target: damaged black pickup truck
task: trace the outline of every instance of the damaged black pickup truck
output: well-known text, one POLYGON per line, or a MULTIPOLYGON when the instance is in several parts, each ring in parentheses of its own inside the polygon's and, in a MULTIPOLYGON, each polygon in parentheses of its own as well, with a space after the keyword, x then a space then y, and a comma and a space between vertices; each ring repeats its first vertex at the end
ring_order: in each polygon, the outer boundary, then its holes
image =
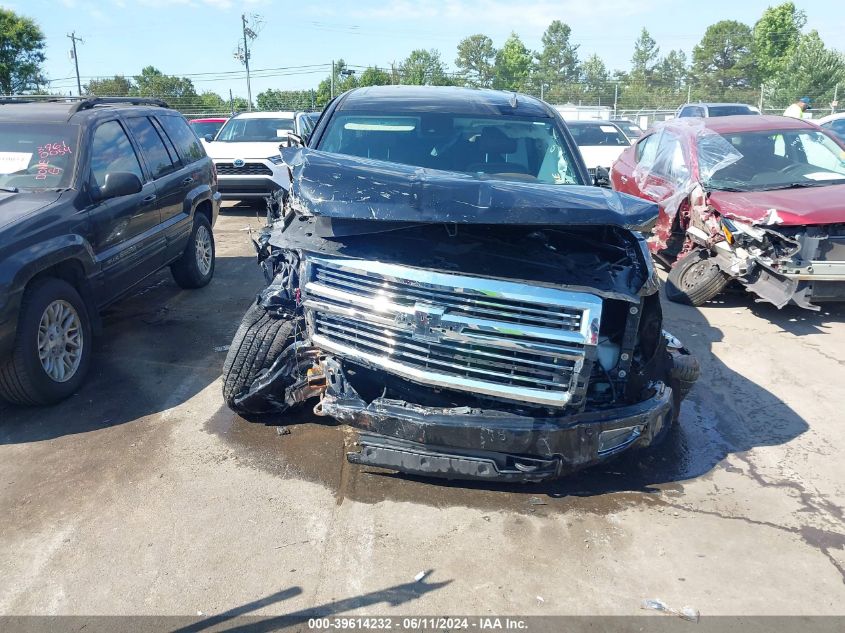
POLYGON ((268 214, 268 224, 255 243, 268 282, 237 331, 224 366, 224 396, 231 409, 246 414, 279 413, 310 401, 315 413, 358 428, 360 451, 347 454, 351 462, 423 475, 482 480, 535 481, 557 477, 631 449, 657 443, 677 417, 680 403, 698 376, 698 364, 663 327, 657 280, 641 231, 653 223, 658 210, 650 203, 586 184, 588 175, 561 118, 543 103, 521 95, 464 89, 388 87, 353 91, 331 103, 306 148, 288 148, 282 153, 293 179, 291 189, 268 214))

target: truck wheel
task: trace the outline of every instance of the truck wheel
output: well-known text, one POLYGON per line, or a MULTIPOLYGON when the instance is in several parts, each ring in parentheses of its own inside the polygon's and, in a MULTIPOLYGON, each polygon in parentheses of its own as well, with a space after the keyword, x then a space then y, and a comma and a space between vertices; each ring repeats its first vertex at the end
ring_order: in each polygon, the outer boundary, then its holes
POLYGON ((171 272, 177 284, 181 287, 187 289, 194 289, 203 287, 209 283, 213 276, 215 265, 215 244, 211 226, 208 220, 203 214, 199 213, 195 217, 193 228, 189 241, 181 257, 171 265, 171 272))
POLYGON ((263 306, 255 303, 246 313, 233 339, 223 366, 223 396, 230 409, 239 413, 263 413, 279 410, 278 403, 274 404, 260 399, 254 399, 247 404, 237 402, 239 396, 243 396, 257 379, 270 368, 276 359, 294 340, 296 319, 277 318, 267 312, 263 306))
POLYGON ((677 261, 670 271, 665 288, 667 298, 672 302, 695 306, 700 306, 720 293, 730 280, 711 259, 708 252, 703 249, 696 249, 677 261))
POLYGON ((90 365, 92 340, 92 333, 87 307, 75 288, 65 281, 54 278, 46 278, 34 282, 25 292, 21 306, 15 343, 11 355, 0 363, 0 397, 12 403, 23 405, 47 405, 54 404, 72 395, 81 385, 90 365))

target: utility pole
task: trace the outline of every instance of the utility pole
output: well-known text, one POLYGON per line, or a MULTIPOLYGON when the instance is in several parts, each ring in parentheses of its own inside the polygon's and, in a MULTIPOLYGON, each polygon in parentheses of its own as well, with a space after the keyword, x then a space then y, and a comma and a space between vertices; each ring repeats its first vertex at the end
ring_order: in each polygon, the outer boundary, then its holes
POLYGON ((691 84, 688 84, 688 94, 687 103, 691 103, 691 84))
POLYGON ((335 67, 335 62, 336 61, 332 60, 332 64, 330 80, 330 99, 334 99, 334 89, 335 67))
POLYGON ((613 105, 614 113, 614 117, 615 119, 617 115, 618 97, 618 92, 619 86, 618 82, 616 82, 614 88, 614 107, 613 105))
POLYGON ((248 34, 251 34, 254 39, 255 33, 248 27, 245 14, 242 14, 243 39, 244 47, 244 62, 246 70, 247 87, 248 95, 248 111, 251 111, 252 106, 251 85, 249 63, 250 54, 248 44, 248 34))
POLYGON ((231 87, 229 90, 229 102, 231 114, 232 117, 234 117, 235 113, 233 97, 231 87))
POLYGON ((72 51, 71 53, 74 61, 75 67, 78 91, 78 96, 81 96, 82 91, 81 87, 81 83, 78 62, 76 42, 85 43, 82 39, 75 36, 75 31, 74 31, 66 36, 72 40, 72 51))
POLYGON ((759 109, 761 113, 763 112, 764 96, 764 84, 761 84, 760 90, 759 109))

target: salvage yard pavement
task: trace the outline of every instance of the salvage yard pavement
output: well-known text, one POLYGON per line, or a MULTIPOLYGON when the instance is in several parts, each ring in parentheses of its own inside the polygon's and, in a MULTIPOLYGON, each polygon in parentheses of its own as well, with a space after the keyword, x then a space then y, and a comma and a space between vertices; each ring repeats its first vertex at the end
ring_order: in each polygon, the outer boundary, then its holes
POLYGON ((107 312, 89 380, 75 397, 48 410, 0 406, 0 614, 78 614, 269 615, 318 612, 328 615, 375 614, 593 614, 638 615, 645 600, 695 608, 703 617, 721 614, 845 614, 845 459, 845 306, 826 306, 818 314, 792 307, 779 311, 736 292, 698 309, 665 303, 666 326, 700 358, 703 374, 683 407, 680 426, 662 446, 544 485, 500 486, 418 479, 348 465, 344 453, 354 448, 355 432, 302 412, 275 420, 289 432, 237 418, 222 404, 220 374, 225 350, 246 308, 263 282, 244 226, 260 227, 260 209, 238 206, 224 209, 217 226, 218 256, 216 278, 202 291, 182 292, 164 271, 107 312))

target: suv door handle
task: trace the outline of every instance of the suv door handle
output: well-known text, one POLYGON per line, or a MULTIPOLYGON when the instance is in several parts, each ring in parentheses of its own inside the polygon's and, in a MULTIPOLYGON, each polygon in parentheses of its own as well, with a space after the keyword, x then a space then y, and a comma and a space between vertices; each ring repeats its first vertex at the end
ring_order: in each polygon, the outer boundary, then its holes
POLYGON ((192 183, 195 180, 191 177, 186 177, 182 182, 183 185, 187 185, 192 183))
POLYGON ((156 194, 152 194, 147 196, 142 199, 142 202, 148 203, 152 202, 156 200, 157 196, 156 194))

